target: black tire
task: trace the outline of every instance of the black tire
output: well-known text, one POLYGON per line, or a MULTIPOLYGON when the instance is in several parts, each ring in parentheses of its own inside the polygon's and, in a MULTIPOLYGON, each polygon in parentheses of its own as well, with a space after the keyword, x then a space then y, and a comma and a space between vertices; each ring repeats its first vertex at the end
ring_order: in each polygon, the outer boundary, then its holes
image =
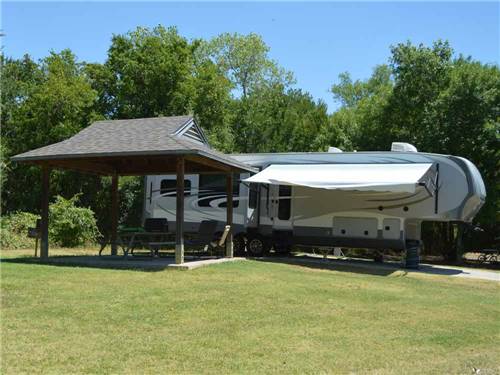
POLYGON ((233 239, 233 249, 234 255, 241 256, 245 256, 245 252, 246 242, 243 233, 242 233, 235 235, 233 239))
POLYGON ((253 234, 248 236, 247 241, 247 251, 250 256, 256 257, 260 257, 265 255, 269 252, 270 246, 268 241, 262 236, 258 234, 253 234))

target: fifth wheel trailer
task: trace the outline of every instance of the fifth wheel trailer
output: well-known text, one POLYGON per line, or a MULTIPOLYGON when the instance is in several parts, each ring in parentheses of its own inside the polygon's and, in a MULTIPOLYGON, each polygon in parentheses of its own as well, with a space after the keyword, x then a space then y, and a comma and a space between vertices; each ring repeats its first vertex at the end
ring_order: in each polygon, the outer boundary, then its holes
MULTIPOLYGON (((469 161, 461 157, 417 152, 410 144, 394 144, 392 149, 401 151, 379 152, 337 152, 236 154, 232 157, 261 171, 254 175, 242 174, 233 178, 235 252, 247 251, 254 256, 263 255, 272 248, 278 251, 285 251, 294 245, 325 247, 348 247, 405 250, 409 244, 420 242, 421 222, 428 221, 470 222, 484 203, 486 195, 484 184, 477 168, 469 161)), ((202 220, 215 220, 224 225, 226 208, 225 176, 215 174, 185 175, 185 230, 195 232, 202 220)), ((171 222, 175 221, 175 175, 145 177, 144 218, 166 218, 171 222)))

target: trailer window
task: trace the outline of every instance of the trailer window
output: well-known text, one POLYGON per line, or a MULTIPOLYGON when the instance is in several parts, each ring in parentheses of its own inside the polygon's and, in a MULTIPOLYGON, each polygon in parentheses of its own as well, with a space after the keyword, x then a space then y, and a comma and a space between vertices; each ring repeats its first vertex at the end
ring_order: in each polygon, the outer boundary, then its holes
MULTIPOLYGON (((213 200, 223 199, 227 198, 226 191, 226 175, 222 174, 199 174, 199 193, 198 206, 203 207, 210 207, 213 200)), ((239 204, 239 200, 235 199, 239 196, 239 182, 238 175, 233 175, 233 207, 236 208, 239 204)), ((227 207, 227 202, 225 201, 218 205, 218 207, 227 207)))
MULTIPOLYGON (((162 195, 174 197, 176 196, 176 179, 163 179, 160 183, 160 194, 162 195)), ((191 193, 191 181, 189 180, 184 180, 184 196, 189 196, 191 193)))
POLYGON ((258 195, 258 191, 259 185, 254 183, 250 183, 249 186, 249 204, 248 202, 249 208, 254 209, 257 207, 258 195))
POLYGON ((279 185, 279 194, 278 215, 279 220, 286 220, 290 219, 291 211, 291 186, 285 185, 279 185))

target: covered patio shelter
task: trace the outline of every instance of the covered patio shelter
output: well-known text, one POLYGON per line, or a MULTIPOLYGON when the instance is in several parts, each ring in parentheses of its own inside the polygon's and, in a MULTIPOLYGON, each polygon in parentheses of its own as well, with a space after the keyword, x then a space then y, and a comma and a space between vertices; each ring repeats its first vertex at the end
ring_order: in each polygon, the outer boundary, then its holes
MULTIPOLYGON (((253 168, 211 148, 202 130, 191 116, 175 116, 137 119, 97 121, 72 137, 64 141, 19 154, 11 159, 16 162, 38 165, 42 170, 41 227, 41 248, 40 255, 42 259, 47 259, 49 254, 48 226, 50 173, 52 169, 64 169, 112 177, 111 234, 111 255, 117 255, 118 201, 118 176, 137 176, 161 174, 176 174, 176 219, 175 260, 176 264, 184 264, 184 174, 213 173, 226 174, 227 203, 226 208, 226 225, 232 225, 233 207, 233 174, 241 172, 256 172, 253 168)), ((226 257, 233 257, 232 229, 226 241, 226 257)))

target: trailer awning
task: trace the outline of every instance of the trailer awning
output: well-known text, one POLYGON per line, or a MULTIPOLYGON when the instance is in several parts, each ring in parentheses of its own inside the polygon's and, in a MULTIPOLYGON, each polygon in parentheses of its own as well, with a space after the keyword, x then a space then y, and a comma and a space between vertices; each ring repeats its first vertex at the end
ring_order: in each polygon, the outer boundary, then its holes
POLYGON ((394 192, 401 192, 414 193, 418 186, 424 186, 432 196, 435 188, 434 184, 436 173, 432 163, 414 163, 410 164, 304 164, 282 165, 275 164, 271 165, 259 173, 243 181, 250 183, 261 183, 277 185, 287 185, 336 190, 394 192))

